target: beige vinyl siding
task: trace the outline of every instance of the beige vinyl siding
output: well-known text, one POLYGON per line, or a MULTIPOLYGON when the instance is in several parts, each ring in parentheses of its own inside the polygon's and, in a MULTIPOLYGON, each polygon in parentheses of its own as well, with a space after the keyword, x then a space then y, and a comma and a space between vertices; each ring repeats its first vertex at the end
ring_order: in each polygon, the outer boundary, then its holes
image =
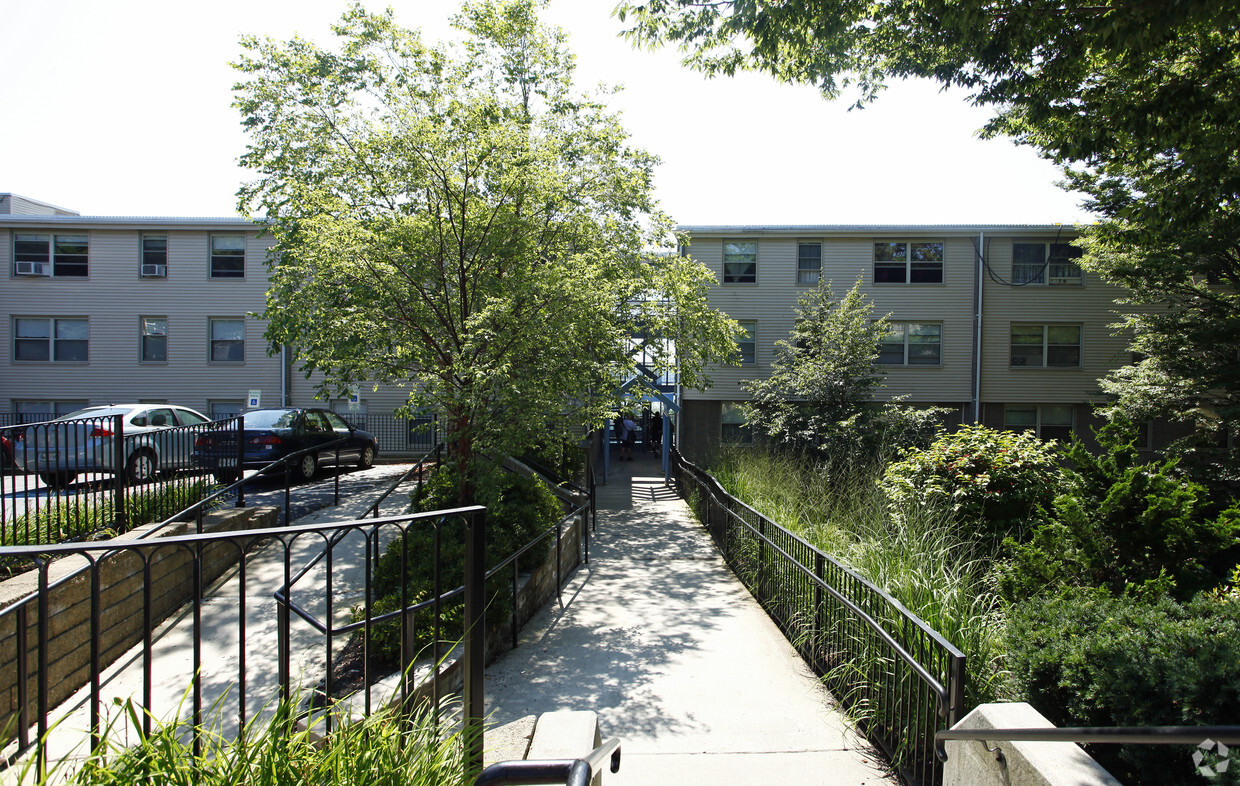
POLYGON ((12 363, 12 306, 1 323, 7 367, 0 388, 0 409, 9 409, 13 399, 87 399, 92 403, 161 399, 206 411, 207 400, 243 400, 250 389, 261 389, 264 404, 278 404, 280 392, 280 359, 266 356, 265 322, 245 316, 250 312, 262 312, 265 303, 266 275, 261 263, 266 241, 250 241, 247 250, 247 278, 214 282, 204 293, 207 265, 207 232, 168 229, 168 278, 140 278, 139 230, 72 229, 58 231, 90 234, 90 280, 43 278, 6 281, 6 302, 29 304, 20 310, 21 315, 87 317, 89 321, 89 360, 86 364, 12 363), (245 362, 238 364, 208 363, 208 321, 212 316, 245 318, 245 362), (167 363, 140 363, 140 316, 167 317, 167 363))
MULTIPOLYGON (((1086 271, 1083 285, 1044 286, 1038 285, 1011 287, 987 279, 985 283, 983 321, 983 368, 981 394, 983 401, 1014 403, 1061 404, 1101 400, 1098 380, 1111 369, 1129 362, 1131 358, 1125 337, 1113 335, 1112 324, 1120 319, 1114 300, 1123 295, 1123 289, 1103 282, 1086 271), (1041 324, 1081 324, 1081 366, 1077 368, 1023 368, 1011 366, 1010 336, 1012 323, 1041 324)), ((1014 240, 1038 239, 1004 237, 988 242, 988 257, 993 271, 1006 282, 1011 280, 1012 245, 1014 240)))
MULTIPOLYGON (((907 395, 914 402, 964 401, 970 397, 972 353, 973 244, 969 238, 939 236, 903 235, 891 239, 942 240, 944 244, 944 282, 940 284, 873 284, 873 242, 888 236, 867 235, 854 237, 822 237, 822 278, 830 283, 837 296, 846 292, 861 278, 863 292, 874 304, 876 317, 890 314, 895 321, 941 323, 943 328, 941 365, 918 367, 887 367, 887 385, 881 396, 907 395)), ((711 303, 735 319, 757 321, 757 365, 737 368, 717 365, 710 373, 715 385, 706 392, 685 391, 685 399, 747 400, 748 395, 740 386, 741 381, 769 376, 776 340, 786 340, 795 324, 795 302, 812 287, 797 283, 797 243, 819 239, 812 235, 782 236, 736 234, 695 239, 689 250, 721 278, 723 242, 733 239, 756 239, 758 243, 758 285, 719 285, 710 292, 711 303)))

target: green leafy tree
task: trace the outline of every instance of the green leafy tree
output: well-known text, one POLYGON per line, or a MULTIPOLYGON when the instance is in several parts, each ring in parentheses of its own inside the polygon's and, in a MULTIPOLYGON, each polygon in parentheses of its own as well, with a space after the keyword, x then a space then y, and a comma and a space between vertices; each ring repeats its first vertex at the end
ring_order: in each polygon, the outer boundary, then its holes
POLYGON ((634 41, 646 44, 676 43, 684 49, 686 63, 715 75, 757 68, 785 81, 815 84, 830 99, 855 88, 858 106, 875 99, 888 78, 920 77, 971 91, 973 102, 997 109, 984 132, 1009 135, 1064 168, 1067 186, 1087 194, 1085 206, 1104 220, 1084 230, 1084 266, 1129 289, 1127 326, 1142 362, 1114 373, 1102 384, 1115 398, 1115 408, 1140 421, 1165 416, 1193 424, 1198 433, 1191 456, 1207 478, 1237 481, 1240 458, 1214 446, 1218 431, 1234 431, 1240 422, 1240 160, 1240 103, 1231 99, 1240 89, 1240 6, 1215 0, 1151 3, 1128 0, 996 2, 989 0, 897 0, 877 4, 855 0, 622 0, 616 10, 634 41))
POLYGON ((1048 521, 1037 526, 1028 542, 1007 544, 1012 557, 1001 578, 1000 587, 1009 599, 1019 600, 1040 594, 1059 594, 1070 588, 1101 588, 1115 595, 1158 596, 1168 592, 1183 600, 1220 584, 1240 553, 1240 508, 1219 511, 1212 503, 1207 488, 1178 474, 1176 459, 1148 463, 1140 460, 1131 426, 1118 421, 1096 431, 1101 451, 1094 454, 1076 439, 1065 453, 1071 464, 1064 471, 1063 489, 1048 511, 1048 521))
POLYGON ((885 449, 928 440, 936 431, 943 409, 918 409, 895 402, 879 403, 874 398, 883 385, 884 372, 875 364, 882 339, 891 331, 886 318, 873 319, 873 306, 860 291, 860 280, 842 298, 836 300, 830 282, 821 279, 817 288, 801 296, 795 308, 796 320, 789 339, 776 341, 776 357, 769 376, 742 384, 752 397, 741 405, 745 418, 781 446, 812 450, 838 458, 871 460, 885 449))
POLYGON ((656 371, 676 364, 686 386, 706 385, 705 365, 734 353, 737 324, 708 306, 705 294, 715 279, 703 266, 670 254, 649 253, 671 243, 670 223, 651 198, 655 157, 633 147, 614 113, 572 87, 573 61, 560 30, 538 23, 538 0, 491 0, 466 4, 453 22, 466 36, 456 46, 427 46, 415 31, 398 27, 391 13, 372 14, 355 5, 334 28, 340 46, 333 52, 297 37, 285 43, 244 37, 235 99, 251 141, 241 161, 257 175, 238 192, 242 210, 263 213, 275 242, 266 312, 269 342, 292 346, 306 373, 323 372, 325 394, 358 382, 408 385, 408 408, 442 412, 464 484, 461 501, 472 499, 470 486, 485 464, 603 418, 611 409, 616 377, 632 367, 630 337, 640 330, 669 339, 653 346, 656 371))

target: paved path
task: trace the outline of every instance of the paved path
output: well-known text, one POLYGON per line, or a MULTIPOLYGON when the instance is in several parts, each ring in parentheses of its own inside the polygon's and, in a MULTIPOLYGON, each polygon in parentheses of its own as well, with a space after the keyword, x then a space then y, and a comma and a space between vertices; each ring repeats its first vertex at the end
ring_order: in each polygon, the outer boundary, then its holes
POLYGON ((604 784, 894 784, 867 743, 849 731, 827 692, 724 563, 684 502, 663 484, 661 472, 653 458, 613 464, 608 486, 599 486, 599 523, 591 544, 590 559, 565 588, 562 605, 554 601, 522 632, 522 645, 487 668, 486 699, 492 722, 499 724, 553 710, 593 710, 598 713, 603 737, 619 736, 623 743, 621 772, 604 776, 604 784))

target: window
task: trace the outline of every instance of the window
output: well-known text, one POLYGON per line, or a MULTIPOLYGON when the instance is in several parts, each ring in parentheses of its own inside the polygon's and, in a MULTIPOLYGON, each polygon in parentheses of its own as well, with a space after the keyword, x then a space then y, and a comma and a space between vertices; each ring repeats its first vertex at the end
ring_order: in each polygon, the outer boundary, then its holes
POLYGON ((13 410, 18 418, 18 422, 26 423, 50 420, 63 416, 87 407, 89 402, 82 400, 54 401, 38 400, 13 400, 13 410))
POLYGON ((141 361, 146 362, 167 362, 167 317, 141 317, 141 361))
POLYGON ((1013 244, 1012 283, 1016 285, 1079 285, 1083 283, 1083 274, 1078 265, 1073 261, 1082 255, 1081 249, 1062 243, 1036 243, 1018 242, 1013 244))
POLYGON ((243 319, 220 319, 210 319, 210 351, 209 360, 217 362, 244 362, 244 352, 245 327, 243 319))
POLYGON ((1073 406, 1068 405, 1030 405, 1026 406, 1010 406, 1005 408, 1005 429, 1031 431, 1043 439, 1055 439, 1068 442, 1073 432, 1074 420, 1073 406))
POLYGON ((752 241, 730 241, 724 243, 723 284, 738 283, 756 283, 757 257, 757 243, 752 241))
POLYGON ((733 402, 724 402, 722 406, 721 423, 721 439, 723 443, 742 444, 750 444, 753 440, 751 427, 746 422, 739 405, 733 402))
POLYGON ((15 271, 22 275, 49 275, 59 277, 87 277, 89 272, 88 255, 88 237, 84 235, 68 235, 28 234, 16 233, 14 237, 14 253, 15 271))
POLYGON ((801 284, 818 284, 821 276, 822 244, 815 242, 800 242, 798 246, 797 282, 801 284))
POLYGON ((882 241, 874 243, 874 283, 942 283, 944 246, 943 242, 882 241))
POLYGON ((742 364, 752 364, 756 363, 756 336, 757 322, 752 320, 738 320, 740 326, 745 333, 739 338, 738 343, 740 350, 740 358, 742 364))
POLYGON ((214 278, 244 278, 245 248, 246 240, 244 235, 211 235, 210 240, 211 257, 210 262, 210 276, 214 278))
POLYGON ((14 340, 13 355, 14 361, 50 362, 84 362, 88 360, 88 347, 89 331, 88 320, 80 318, 19 318, 13 320, 14 340))
POLYGON ((1081 325, 1051 324, 1047 325, 1012 323, 1011 328, 1011 367, 1079 367, 1081 359, 1081 325))
POLYGON ((941 361, 941 339, 942 325, 935 323, 915 323, 893 322, 889 324, 891 331, 881 342, 877 363, 884 365, 939 365, 941 361))
POLYGON ((141 238, 141 265, 140 272, 142 276, 166 276, 167 254, 167 235, 151 235, 143 234, 141 238))
POLYGON ((242 400, 230 401, 214 400, 216 401, 208 401, 207 412, 208 416, 214 421, 225 420, 231 418, 239 417, 242 413, 244 409, 242 400))

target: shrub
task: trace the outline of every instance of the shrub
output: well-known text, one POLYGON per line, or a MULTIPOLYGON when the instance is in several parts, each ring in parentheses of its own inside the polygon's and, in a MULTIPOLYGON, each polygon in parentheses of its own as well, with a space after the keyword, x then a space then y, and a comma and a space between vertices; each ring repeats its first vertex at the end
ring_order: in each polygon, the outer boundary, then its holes
POLYGON ((1179 476, 1176 459, 1141 464, 1134 446, 1135 433, 1115 423, 1097 431, 1101 452, 1090 452, 1076 439, 1066 453, 1072 464, 1064 473, 1064 492, 1054 500, 1052 520, 1038 526, 1027 544, 1008 543, 1012 558, 1001 579, 1001 588, 1008 599, 1019 599, 1036 593, 1057 592, 1064 587, 1103 587, 1113 594, 1142 594, 1155 597, 1169 591, 1182 600, 1219 584, 1235 561, 1235 550, 1240 529, 1240 509, 1233 507, 1218 513, 1205 486, 1179 476))
MULTIPOLYGON (((543 482, 508 472, 499 472, 477 485, 480 503, 488 509, 485 543, 486 565, 491 568, 555 524, 563 515, 563 505, 543 482)), ((391 542, 379 559, 374 569, 372 615, 401 608, 401 555, 408 550, 405 580, 408 601, 411 605, 432 596, 434 584, 434 528, 429 522, 411 526, 402 537, 391 542)), ((464 583, 465 528, 451 521, 440 528, 440 588, 446 592, 464 583)), ((434 473, 412 504, 415 513, 457 508, 458 480, 452 469, 442 468, 434 473)), ((395 622, 372 626, 372 653, 383 661, 398 662, 400 651, 399 623, 395 622)), ((501 619, 509 613, 508 576, 499 574, 488 585, 488 617, 501 619)), ((441 636, 458 639, 463 633, 461 601, 457 599, 444 605, 441 636)), ((526 566, 542 559, 555 544, 552 538, 523 557, 526 566)), ((417 647, 429 645, 434 627, 424 624, 415 630, 417 647)), ((353 608, 353 620, 365 619, 364 604, 353 608)))
MULTIPOLYGON (((1165 596, 1152 604, 1111 597, 1097 590, 1081 590, 1064 596, 1033 598, 1010 612, 1008 628, 1010 691, 1014 699, 1028 701, 1057 726, 1128 726, 1233 724, 1240 701, 1240 599, 1201 595, 1182 605, 1165 596)), ((1147 784, 1195 780, 1191 745, 1093 745, 1089 753, 1124 783, 1147 784)), ((1240 783, 1237 773, 1230 773, 1224 783, 1240 783)))
POLYGON ((1053 500, 1060 478, 1054 442, 1044 442, 1029 433, 998 431, 982 426, 966 426, 955 432, 943 435, 927 448, 905 450, 899 461, 888 466, 882 481, 891 513, 895 518, 910 515, 913 510, 946 506, 960 525, 997 543, 1010 533, 1022 533, 1053 500))

